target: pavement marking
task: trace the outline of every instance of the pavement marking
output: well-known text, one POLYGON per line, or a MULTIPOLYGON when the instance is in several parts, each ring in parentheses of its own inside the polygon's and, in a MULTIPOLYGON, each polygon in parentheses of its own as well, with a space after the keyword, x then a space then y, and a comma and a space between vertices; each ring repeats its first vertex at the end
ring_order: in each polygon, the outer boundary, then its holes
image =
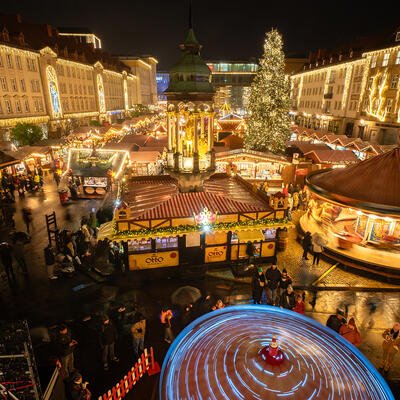
POLYGON ((312 281, 312 286, 314 286, 319 282, 334 269, 340 264, 339 262, 333 265, 318 278, 313 282, 312 281))

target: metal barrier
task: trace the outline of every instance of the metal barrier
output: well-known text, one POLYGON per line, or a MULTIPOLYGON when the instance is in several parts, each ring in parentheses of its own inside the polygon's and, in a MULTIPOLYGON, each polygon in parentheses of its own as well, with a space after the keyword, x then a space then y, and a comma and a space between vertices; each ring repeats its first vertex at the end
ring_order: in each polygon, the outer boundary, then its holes
POLYGON ((150 348, 150 353, 145 349, 141 356, 135 364, 124 378, 111 389, 98 398, 98 400, 118 400, 123 398, 129 391, 139 380, 143 375, 147 372, 149 376, 156 374, 160 372, 160 367, 158 363, 154 361, 154 357, 153 348, 150 348))

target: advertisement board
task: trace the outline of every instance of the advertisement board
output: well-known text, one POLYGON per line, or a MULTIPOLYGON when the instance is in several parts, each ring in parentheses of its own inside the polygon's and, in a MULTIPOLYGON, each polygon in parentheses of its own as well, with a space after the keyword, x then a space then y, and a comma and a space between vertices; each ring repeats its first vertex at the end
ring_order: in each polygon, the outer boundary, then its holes
POLYGON ((138 254, 129 254, 129 266, 130 270, 145 269, 156 268, 160 267, 179 266, 179 251, 169 251, 165 252, 154 253, 138 254))
POLYGON ((206 247, 205 250, 205 263, 219 262, 224 261, 226 260, 227 252, 227 247, 225 246, 218 246, 214 247, 206 247))

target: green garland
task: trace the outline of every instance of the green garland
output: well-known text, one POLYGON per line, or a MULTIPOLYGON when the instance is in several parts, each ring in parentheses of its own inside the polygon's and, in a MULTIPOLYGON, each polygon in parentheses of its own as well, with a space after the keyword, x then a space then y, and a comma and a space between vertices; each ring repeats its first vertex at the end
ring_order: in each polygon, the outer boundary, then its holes
MULTIPOLYGON (((190 225, 180 225, 171 227, 151 228, 145 228, 137 230, 129 230, 121 232, 117 230, 117 223, 115 220, 114 222, 112 230, 113 237, 119 239, 140 236, 151 236, 163 233, 178 234, 182 234, 191 232, 202 231, 204 227, 200 224, 190 225)), ((231 222, 226 223, 222 222, 210 225, 210 231, 217 230, 226 230, 228 231, 238 227, 267 227, 277 225, 281 226, 288 224, 289 220, 286 218, 281 219, 254 220, 231 222)))

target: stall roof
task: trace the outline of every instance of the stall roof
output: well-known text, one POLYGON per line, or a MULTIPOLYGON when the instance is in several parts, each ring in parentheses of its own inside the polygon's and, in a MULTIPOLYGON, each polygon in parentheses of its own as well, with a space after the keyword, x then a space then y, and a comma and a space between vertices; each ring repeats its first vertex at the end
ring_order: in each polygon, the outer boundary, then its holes
POLYGON ((205 192, 195 192, 193 193, 179 193, 168 200, 137 217, 137 219, 143 220, 148 219, 176 218, 181 217, 193 217, 194 214, 198 214, 205 208, 213 212, 217 212, 219 214, 227 214, 243 212, 258 211, 266 210, 265 208, 255 206, 248 203, 244 203, 232 200, 227 197, 205 192))
POLYGON ((16 164, 20 163, 20 160, 2 151, 0 151, 0 168, 2 168, 16 164))
POLYGON ((314 149, 304 153, 305 156, 312 159, 315 162, 319 164, 324 163, 330 164, 334 164, 349 163, 358 162, 359 160, 352 150, 348 150, 318 149, 314 149))
POLYGON ((17 159, 22 160, 28 157, 29 156, 36 154, 41 154, 43 155, 49 152, 49 146, 39 146, 33 145, 35 146, 25 146, 21 147, 15 151, 10 151, 4 152, 7 154, 17 159))
POLYGON ((159 151, 131 151, 130 153, 130 157, 132 162, 151 162, 153 163, 158 161, 161 157, 161 155, 159 151))
POLYGON ((400 215, 400 148, 398 147, 390 151, 342 169, 326 170, 313 174, 307 178, 308 185, 312 191, 326 198, 349 205, 351 207, 365 209, 374 212, 400 215))
POLYGON ((286 143, 288 147, 295 147, 300 150, 301 154, 305 154, 310 151, 315 150, 330 150, 329 146, 324 143, 312 143, 305 141, 288 141, 286 143))

